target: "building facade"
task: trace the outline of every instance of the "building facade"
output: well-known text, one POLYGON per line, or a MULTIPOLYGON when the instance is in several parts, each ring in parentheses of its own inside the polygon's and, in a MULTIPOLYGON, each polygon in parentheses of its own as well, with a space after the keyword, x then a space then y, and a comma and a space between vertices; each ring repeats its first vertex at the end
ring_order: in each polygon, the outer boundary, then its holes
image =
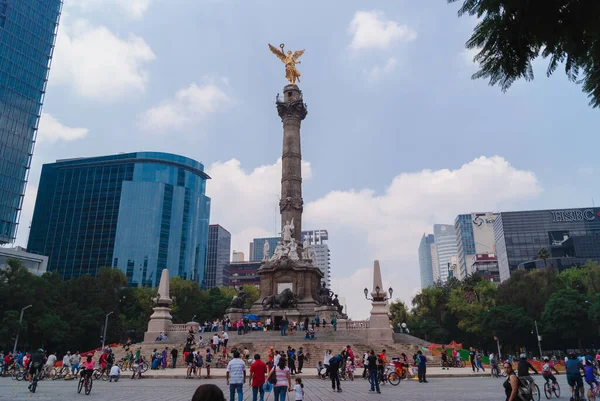
POLYGON ((281 240, 281 237, 268 237, 264 238, 255 238, 251 244, 251 257, 250 261, 262 261, 265 259, 264 250, 264 246, 265 240, 269 245, 269 254, 267 257, 267 259, 271 258, 279 241, 281 240))
POLYGON ((32 155, 44 98, 49 70, 62 7, 62 0, 0 0, 0 244, 13 242, 15 238, 32 155))
POLYGON ((530 269, 552 266, 562 269, 583 264, 589 260, 600 262, 600 208, 545 210, 512 212, 504 212, 500 213, 494 224, 494 230, 500 278, 503 282, 510 277, 511 272, 518 268, 530 269), (551 256, 546 260, 538 260, 538 253, 541 248, 546 248, 551 256))
POLYGON ((253 285, 257 288, 260 288, 260 278, 257 272, 261 265, 261 262, 257 261, 252 262, 231 262, 229 265, 229 286, 234 287, 238 287, 244 285, 253 285))
POLYGON ((418 251, 419 257, 420 278, 421 282, 421 288, 426 288, 434 285, 434 280, 432 258, 432 250, 431 245, 434 244, 434 236, 431 234, 424 234, 421 240, 418 251))
POLYGON ((457 242, 458 271, 456 277, 462 280, 475 271, 471 263, 474 255, 486 253, 495 253, 495 242, 493 224, 497 217, 496 213, 486 212, 488 213, 474 213, 458 215, 455 221, 455 231, 457 242))
POLYGON ((232 262, 244 262, 245 260, 245 254, 242 252, 233 251, 232 256, 232 262))
POLYGON ((31 273, 35 275, 40 276, 47 272, 48 257, 46 256, 30 253, 21 247, 9 248, 0 247, 0 269, 6 267, 8 259, 15 259, 21 262, 26 269, 31 273))
POLYGON ((449 270, 450 258, 458 253, 455 229, 453 225, 437 224, 434 227, 434 238, 437 255, 437 267, 439 280, 444 283, 446 282, 449 276, 449 270))
POLYGON ((231 244, 231 233, 219 225, 210 225, 209 228, 207 257, 204 287, 208 289, 215 287, 225 286, 229 286, 229 271, 231 244))
POLYGON ((495 283, 500 283, 500 276, 498 262, 496 254, 490 253, 486 253, 482 254, 477 254, 472 256, 471 261, 471 265, 474 273, 477 273, 481 277, 487 280, 491 281, 495 283))
POLYGON ((43 166, 29 238, 28 251, 49 256, 48 270, 57 272, 65 279, 86 274, 95 275, 100 267, 119 268, 124 272, 130 285, 157 286, 163 269, 169 269, 169 275, 202 282, 205 272, 210 206, 210 199, 205 194, 207 175, 202 164, 186 157, 158 152, 141 152, 107 156, 64 160, 43 166))

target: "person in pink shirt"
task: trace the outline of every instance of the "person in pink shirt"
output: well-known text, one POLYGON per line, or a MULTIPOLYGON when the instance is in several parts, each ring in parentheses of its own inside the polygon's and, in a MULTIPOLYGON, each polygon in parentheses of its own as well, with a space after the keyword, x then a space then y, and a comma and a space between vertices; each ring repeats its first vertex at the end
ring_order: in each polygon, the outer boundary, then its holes
POLYGON ((91 377, 92 374, 94 369, 95 364, 92 358, 92 355, 87 355, 86 359, 83 363, 83 368, 81 371, 82 378, 85 374, 85 376, 91 377))

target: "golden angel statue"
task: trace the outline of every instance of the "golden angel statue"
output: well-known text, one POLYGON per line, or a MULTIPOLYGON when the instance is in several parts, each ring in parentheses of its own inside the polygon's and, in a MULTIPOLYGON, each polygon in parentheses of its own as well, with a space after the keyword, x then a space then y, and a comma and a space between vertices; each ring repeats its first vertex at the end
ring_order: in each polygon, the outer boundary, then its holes
POLYGON ((301 74, 296 68, 296 64, 302 64, 298 60, 303 54, 305 50, 301 50, 295 51, 292 55, 292 51, 288 50, 286 55, 284 48, 284 44, 282 43, 279 50, 275 47, 269 44, 270 50, 285 64, 286 68, 286 77, 291 84, 296 84, 296 79, 299 83, 301 74))

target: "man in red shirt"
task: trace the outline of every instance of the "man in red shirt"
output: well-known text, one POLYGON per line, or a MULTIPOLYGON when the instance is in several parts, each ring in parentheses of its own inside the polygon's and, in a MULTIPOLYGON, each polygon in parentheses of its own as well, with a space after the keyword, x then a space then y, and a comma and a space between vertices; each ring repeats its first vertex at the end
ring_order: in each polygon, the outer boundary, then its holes
POLYGON ((268 352, 268 363, 270 368, 273 368, 274 360, 274 353, 273 346, 271 346, 268 352))
POLYGON ((263 385, 265 382, 265 378, 268 371, 266 364, 260 360, 260 355, 256 354, 254 357, 254 362, 250 368, 250 373, 249 384, 251 385, 253 394, 252 401, 257 401, 258 392, 260 394, 260 401, 264 401, 264 394, 263 385))

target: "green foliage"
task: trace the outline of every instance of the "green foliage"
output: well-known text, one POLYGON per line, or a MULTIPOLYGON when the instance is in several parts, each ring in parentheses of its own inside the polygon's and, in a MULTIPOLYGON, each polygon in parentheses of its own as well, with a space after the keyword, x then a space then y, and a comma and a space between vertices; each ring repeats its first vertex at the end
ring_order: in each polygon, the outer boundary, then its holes
POLYGON ((579 344, 579 340, 583 337, 588 330, 589 323, 588 320, 588 307, 586 303, 586 297, 578 291, 570 289, 563 289, 552 295, 548 302, 542 315, 542 323, 545 331, 553 334, 559 339, 566 341, 572 345, 579 344), (572 341, 577 339, 578 343, 572 341))
POLYGON ((399 300, 391 302, 390 306, 391 324, 394 329, 398 328, 398 324, 407 323, 409 318, 409 313, 405 304, 399 300))
MULTIPOLYGON (((482 78, 489 79, 490 85, 499 85, 504 92, 518 79, 533 80, 532 62, 540 55, 550 59, 546 75, 550 76, 560 64, 564 63, 566 75, 570 81, 583 84, 583 91, 591 97, 590 106, 600 107, 600 26, 597 19, 600 14, 600 3, 596 0, 567 1, 561 0, 533 0, 525 1, 503 0, 462 0, 462 6, 459 11, 459 17, 465 14, 477 17, 479 21, 471 37, 466 44, 467 48, 480 50, 475 59, 481 68, 473 75, 473 79, 482 78)), ((460 0, 447 0, 452 3, 460 0)))
MULTIPOLYGON (((100 269, 95 277, 87 275, 65 281, 55 273, 48 273, 40 277, 30 274, 18 260, 8 260, 6 269, 0 270, 0 348, 12 349, 15 337, 19 329, 19 318, 21 309, 29 304, 33 306, 25 311, 19 339, 19 348, 32 349, 41 346, 50 350, 67 351, 86 351, 100 346, 106 313, 114 312, 109 318, 107 333, 107 342, 123 342, 130 337, 134 342, 142 340, 152 311, 152 298, 156 296, 156 289, 143 287, 128 287, 125 275, 118 269, 100 269)), ((199 288, 198 283, 175 277, 170 280, 171 295, 176 297, 172 313, 174 323, 187 323, 196 314, 196 322, 222 317, 231 300, 230 296, 223 295, 230 290, 213 289, 205 292, 199 288)), ((247 288, 248 300, 259 297, 256 289, 247 288)))
POLYGON ((480 280, 474 285, 466 284, 462 287, 456 288, 451 292, 448 306, 452 312, 456 315, 459 320, 458 327, 467 332, 477 334, 482 333, 481 321, 483 312, 494 306, 497 290, 495 285, 491 282, 484 280, 480 280))

